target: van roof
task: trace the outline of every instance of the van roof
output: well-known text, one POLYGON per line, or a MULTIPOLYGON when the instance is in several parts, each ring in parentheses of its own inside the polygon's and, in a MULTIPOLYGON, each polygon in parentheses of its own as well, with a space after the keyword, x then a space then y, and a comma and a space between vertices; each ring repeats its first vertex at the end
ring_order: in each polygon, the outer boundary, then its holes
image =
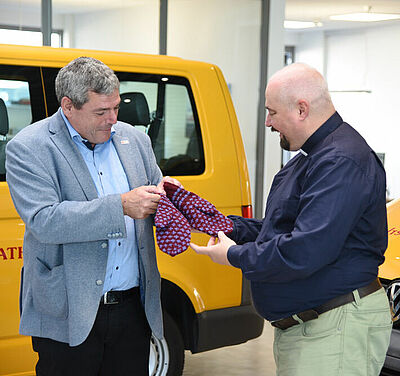
POLYGON ((215 65, 203 62, 188 60, 176 57, 161 55, 142 54, 136 53, 79 49, 66 48, 40 47, 0 44, 0 64, 58 67, 62 67, 70 61, 80 56, 88 56, 96 58, 115 69, 116 67, 121 68, 131 66, 147 68, 158 68, 157 70, 162 67, 172 69, 187 70, 184 68, 189 66, 196 69, 209 69, 216 66, 215 65))

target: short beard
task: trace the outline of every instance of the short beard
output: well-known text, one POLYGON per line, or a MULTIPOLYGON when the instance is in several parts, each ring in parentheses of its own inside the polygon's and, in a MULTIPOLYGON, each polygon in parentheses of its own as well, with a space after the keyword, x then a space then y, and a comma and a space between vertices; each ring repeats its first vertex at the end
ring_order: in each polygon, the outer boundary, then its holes
MULTIPOLYGON (((280 144, 281 148, 285 150, 290 151, 290 144, 286 137, 283 135, 281 135, 280 140, 280 144)), ((275 128, 271 127, 271 132, 278 132, 275 128)))
POLYGON ((290 151, 290 144, 288 140, 287 140, 285 136, 282 135, 280 140, 280 144, 281 148, 285 150, 290 151))

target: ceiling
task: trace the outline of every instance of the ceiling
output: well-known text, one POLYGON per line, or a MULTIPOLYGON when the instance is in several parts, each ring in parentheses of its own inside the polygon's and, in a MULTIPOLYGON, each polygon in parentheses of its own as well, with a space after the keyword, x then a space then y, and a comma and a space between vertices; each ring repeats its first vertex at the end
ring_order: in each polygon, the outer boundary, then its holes
POLYGON ((354 27, 388 24, 386 23, 400 22, 399 20, 395 21, 369 22, 353 22, 335 21, 329 20, 329 16, 332 15, 370 11, 376 13, 396 13, 400 14, 400 0, 286 0, 285 18, 288 20, 323 22, 323 29, 345 29, 354 27))
MULTIPOLYGON (((400 13, 400 0, 286 0, 286 20, 293 20, 323 22, 323 29, 339 29, 363 26, 370 23, 360 23, 337 21, 329 21, 329 15, 366 11, 369 9, 373 12, 388 13, 400 13)), ((54 13, 70 13, 87 12, 104 9, 120 8, 152 2, 158 4, 159 0, 57 0, 51 0, 54 13)), ((3 7, 22 9, 31 8, 37 11, 40 10, 41 0, 0 0, 0 9, 3 7)), ((400 21, 386 21, 373 24, 379 24, 391 22, 400 22, 400 21)), ((233 7, 236 0, 230 0, 233 7)), ((172 1, 187 1, 185 0, 169 0, 172 1)))

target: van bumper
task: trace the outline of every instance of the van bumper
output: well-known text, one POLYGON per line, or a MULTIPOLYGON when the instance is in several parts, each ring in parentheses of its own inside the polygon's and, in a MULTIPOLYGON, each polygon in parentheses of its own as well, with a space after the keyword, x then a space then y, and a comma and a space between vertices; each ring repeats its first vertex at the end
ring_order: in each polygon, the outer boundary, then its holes
POLYGON ((193 336, 197 339, 191 349, 192 353, 196 353, 226 346, 239 344, 258 337, 262 334, 264 323, 264 319, 258 315, 252 304, 244 305, 222 309, 207 311, 197 314, 197 336, 193 336))

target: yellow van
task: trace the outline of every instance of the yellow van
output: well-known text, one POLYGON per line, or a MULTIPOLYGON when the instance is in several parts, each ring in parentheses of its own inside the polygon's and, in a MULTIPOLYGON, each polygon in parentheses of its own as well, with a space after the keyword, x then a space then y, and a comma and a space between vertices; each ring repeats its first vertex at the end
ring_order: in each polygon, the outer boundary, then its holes
POLYGON ((400 375, 400 198, 391 202, 387 204, 388 222, 388 247, 385 253, 385 262, 380 266, 379 274, 382 284, 385 286, 391 307, 393 318, 393 328, 389 347, 383 370, 382 375, 400 375))
MULTIPOLYGON (((251 202, 247 165, 237 119, 226 83, 219 68, 214 65, 169 57, 110 52, 0 45, 0 283, 0 375, 34 375, 36 355, 31 348, 30 338, 18 335, 20 274, 22 266, 24 225, 13 207, 6 181, 4 164, 6 143, 25 126, 55 113, 58 108, 53 81, 59 69, 77 56, 91 56, 101 60, 115 71, 120 81, 121 107, 119 118, 148 133, 159 165, 164 175, 177 176, 187 189, 195 192, 213 203, 222 213, 251 216, 251 202), (145 98, 141 111, 133 110, 129 105, 137 94, 145 98)), ((190 249, 173 258, 157 250, 157 257, 162 279, 162 302, 164 313, 166 340, 162 341, 152 338, 149 375, 182 375, 185 348, 195 353, 244 342, 262 334, 263 320, 256 313, 252 305, 249 286, 238 269, 212 263, 208 257, 198 256, 190 249)), ((192 241, 206 244, 207 236, 193 233, 192 241)))

